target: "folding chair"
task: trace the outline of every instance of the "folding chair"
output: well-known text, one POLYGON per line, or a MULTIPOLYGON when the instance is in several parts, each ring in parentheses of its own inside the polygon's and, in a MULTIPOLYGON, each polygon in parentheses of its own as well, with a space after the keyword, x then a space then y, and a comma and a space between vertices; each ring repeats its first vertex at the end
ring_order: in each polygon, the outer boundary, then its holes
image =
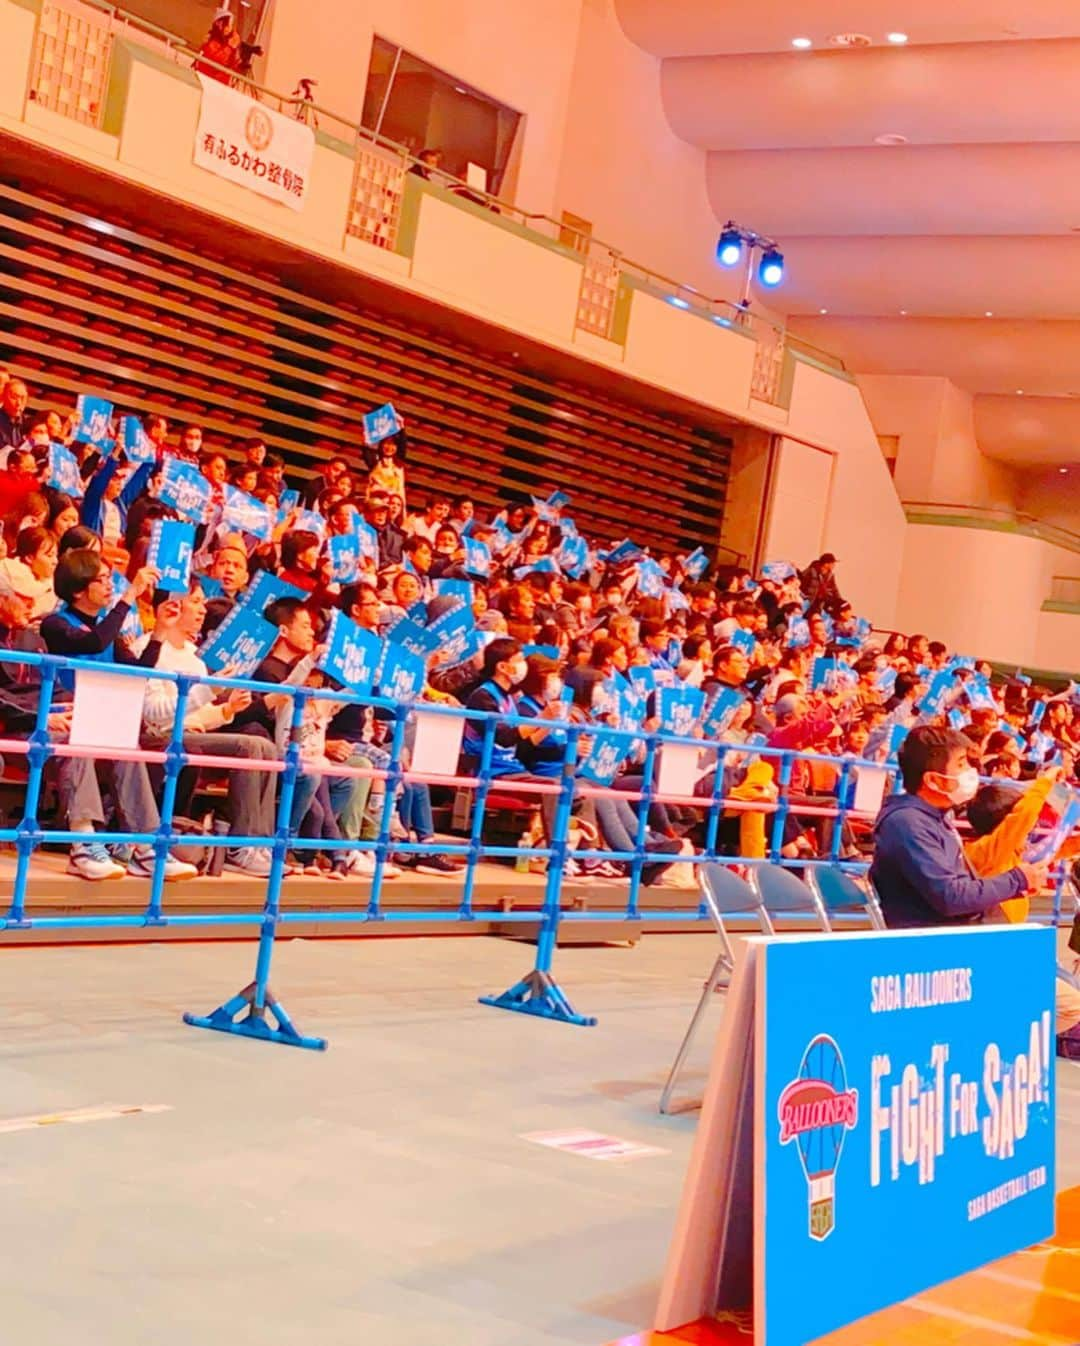
POLYGON ((751 867, 749 882, 759 900, 768 935, 775 933, 771 917, 797 913, 810 913, 815 916, 822 931, 831 933, 832 927, 824 904, 819 894, 786 868, 770 863, 751 867))
POLYGON ((864 912, 874 930, 885 930, 886 926, 876 893, 868 879, 865 885, 838 868, 830 866, 810 866, 807 870, 808 885, 829 914, 864 912))
MULTIPOLYGON (((724 923, 725 915, 755 915, 764 934, 773 932, 755 890, 728 868, 716 862, 707 862, 698 866, 699 878, 706 907, 721 942, 721 949, 713 966, 676 1055, 660 1097, 659 1112, 665 1116, 674 1110, 670 1106, 672 1094, 706 1009, 717 989, 727 989, 735 966, 734 950, 724 923)), ((673 1111, 684 1111, 696 1104, 686 1104, 673 1111)))

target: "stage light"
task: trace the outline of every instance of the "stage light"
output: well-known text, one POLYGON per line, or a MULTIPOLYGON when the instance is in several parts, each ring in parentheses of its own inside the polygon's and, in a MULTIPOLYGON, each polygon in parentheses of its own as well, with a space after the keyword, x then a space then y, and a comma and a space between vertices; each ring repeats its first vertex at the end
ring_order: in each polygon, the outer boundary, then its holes
POLYGON ((909 39, 907 34, 899 31, 894 31, 887 34, 887 41, 893 45, 903 45, 907 43, 909 39))
POLYGON ((689 309, 690 305, 686 299, 676 295, 668 296, 668 302, 675 307, 682 309, 689 309))
POLYGON ((777 286, 782 282, 784 274, 784 259, 782 253, 775 249, 771 249, 763 254, 758 271, 758 277, 761 284, 766 287, 773 288, 777 286))
POLYGON ((797 49, 804 50, 812 47, 812 41, 809 37, 799 36, 792 39, 792 46, 797 49))
POLYGON ((726 228, 720 236, 717 247, 717 259, 721 265, 731 268, 737 266, 742 258, 743 244, 742 236, 737 229, 726 228))

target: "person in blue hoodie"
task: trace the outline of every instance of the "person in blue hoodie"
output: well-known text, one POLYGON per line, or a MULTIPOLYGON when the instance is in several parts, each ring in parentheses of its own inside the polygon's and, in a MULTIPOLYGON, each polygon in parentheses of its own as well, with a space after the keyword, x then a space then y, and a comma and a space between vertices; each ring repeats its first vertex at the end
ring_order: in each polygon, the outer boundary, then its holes
POLYGON ((1042 889, 1047 867, 1022 864, 995 878, 978 879, 965 859, 953 811, 971 800, 979 788, 978 772, 968 761, 972 742, 959 731, 921 725, 910 732, 898 753, 905 792, 887 798, 875 824, 875 857, 869 874, 878 894, 887 925, 890 929, 972 923, 1005 900, 1042 889))

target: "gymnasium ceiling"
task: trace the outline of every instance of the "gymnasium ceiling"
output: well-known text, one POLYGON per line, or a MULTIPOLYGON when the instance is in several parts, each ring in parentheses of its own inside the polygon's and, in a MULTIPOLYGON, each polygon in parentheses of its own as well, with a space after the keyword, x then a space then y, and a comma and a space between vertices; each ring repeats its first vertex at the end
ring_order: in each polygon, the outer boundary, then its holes
POLYGON ((708 190, 719 224, 732 218, 782 242, 788 278, 769 304, 790 313, 793 331, 842 356, 854 372, 943 375, 976 395, 976 427, 984 453, 1020 466, 1080 462, 1080 67, 1079 0, 760 0, 615 0, 622 25, 632 41, 660 58, 664 106, 677 135, 706 151, 708 190), (872 45, 840 47, 831 39, 840 33, 866 36, 872 45), (907 33, 906 45, 890 45, 889 32, 907 33), (792 48, 796 37, 812 39, 808 51, 792 48), (882 137, 905 137, 906 144, 877 144, 882 137))

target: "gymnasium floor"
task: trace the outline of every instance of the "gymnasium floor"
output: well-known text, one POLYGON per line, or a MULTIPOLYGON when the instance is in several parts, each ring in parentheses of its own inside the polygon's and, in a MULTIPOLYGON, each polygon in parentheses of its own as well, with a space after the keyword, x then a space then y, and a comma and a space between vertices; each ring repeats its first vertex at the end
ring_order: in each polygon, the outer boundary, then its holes
MULTIPOLYGON (((507 987, 531 962, 531 949, 496 939, 396 939, 281 943, 272 984, 301 1029, 331 1039, 325 1055, 186 1029, 183 1010, 208 1011, 251 978, 251 943, 0 949, 0 1241, 5 1257, 0 1339, 4 1346, 230 1346, 239 1339, 269 1346, 596 1346, 630 1337, 649 1322, 695 1124, 694 1114, 661 1119, 655 1099, 711 958, 712 941, 702 936, 653 936, 635 946, 560 950, 557 971, 576 1008, 600 1016, 594 1030, 573 1029, 485 1009, 475 996, 507 987), (537 1144, 524 1135, 570 1128, 588 1128, 662 1151, 608 1164, 537 1144)), ((975 1339, 953 1320, 949 1342, 1053 1346, 1080 1340, 1080 1298, 1074 1252, 1057 1312, 1077 1314, 1077 1330, 1062 1335, 1059 1319, 975 1339)), ((1080 1186, 1080 1067, 1066 1066, 1060 1074, 1060 1187, 1080 1186)), ((1006 1295, 1013 1307, 1029 1290, 988 1281, 979 1293, 1006 1295)), ((923 1315, 916 1312, 902 1340, 930 1346, 923 1315)), ((847 1336, 842 1346, 869 1346, 870 1337, 847 1336)))

